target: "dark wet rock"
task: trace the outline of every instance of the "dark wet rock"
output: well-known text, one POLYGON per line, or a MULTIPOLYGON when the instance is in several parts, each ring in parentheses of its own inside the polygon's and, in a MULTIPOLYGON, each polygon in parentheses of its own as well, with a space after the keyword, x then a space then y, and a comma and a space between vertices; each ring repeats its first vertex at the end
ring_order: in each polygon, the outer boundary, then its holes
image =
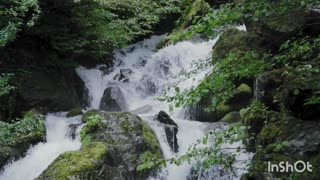
POLYGON ((169 73, 171 64, 170 61, 166 60, 164 61, 162 61, 159 65, 158 63, 160 73, 165 76, 165 75, 169 73))
POLYGON ((65 69, 47 68, 49 69, 35 69, 30 72, 30 75, 27 76, 25 81, 24 81, 19 89, 19 93, 26 103, 31 107, 40 107, 47 111, 67 111, 74 108, 81 107, 86 107, 88 104, 88 91, 85 86, 84 82, 81 79, 76 73, 75 70, 65 69))
POLYGON ((113 67, 102 66, 98 69, 102 72, 103 76, 110 74, 113 70, 113 67))
POLYGON ((67 136, 68 137, 74 140, 76 137, 77 133, 77 129, 80 125, 81 127, 81 124, 71 124, 67 127, 69 128, 67 136))
POLYGON ((307 123, 303 123, 300 127, 293 129, 293 131, 290 136, 289 135, 286 139, 289 143, 289 145, 286 151, 291 154, 302 154, 306 155, 311 154, 315 152, 320 152, 320 123, 317 121, 312 121, 307 123))
POLYGON ((138 66, 144 67, 146 65, 147 61, 148 58, 146 57, 139 57, 138 64, 138 66))
POLYGON ((129 78, 133 73, 134 72, 130 69, 120 69, 120 73, 118 73, 113 77, 113 81, 114 80, 125 82, 129 82, 129 78))
MULTIPOLYGON (((251 21, 246 20, 245 24, 248 32, 252 32, 257 34, 263 38, 268 40, 268 47, 279 47, 283 43, 295 35, 297 32, 302 30, 308 33, 318 35, 320 27, 319 24, 320 21, 318 17, 320 13, 314 10, 293 10, 286 14, 286 15, 275 18, 272 16, 263 19, 257 22, 251 21)), ((273 3, 273 6, 277 6, 277 3, 273 3)))
POLYGON ((137 116, 130 113, 111 113, 94 110, 84 114, 87 124, 81 129, 81 136, 82 146, 80 150, 71 152, 67 152, 59 156, 37 179, 48 179, 55 178, 62 179, 75 178, 77 177, 83 179, 145 179, 156 174, 158 169, 154 168, 141 171, 137 171, 137 166, 144 163, 154 158, 157 159, 162 157, 162 154, 159 143, 152 129, 142 120, 137 116))
POLYGON ((279 110, 280 106, 280 104, 279 103, 274 101, 275 97, 279 96, 278 95, 277 89, 283 84, 284 80, 281 75, 283 71, 279 70, 273 70, 275 71, 266 72, 261 75, 256 79, 255 84, 255 93, 254 91, 255 100, 261 102, 268 107, 273 110, 279 110))
POLYGON ((101 100, 100 107, 101 110, 117 112, 118 111, 123 111, 127 110, 127 104, 124 95, 119 87, 108 87, 104 92, 103 96, 101 100))
POLYGON ((177 152, 179 151, 179 147, 177 137, 178 130, 178 126, 174 121, 166 112, 162 111, 160 111, 158 115, 157 115, 155 119, 161 123, 164 124, 165 128, 165 132, 169 145, 172 150, 172 151, 177 152))
MULTIPOLYGON (((284 161, 293 164, 298 160, 302 160, 306 162, 310 162, 312 166, 319 164, 320 150, 320 125, 319 121, 305 121, 281 112, 262 110, 257 110, 259 108, 255 108, 256 110, 248 113, 243 115, 243 123, 251 127, 248 131, 250 135, 253 133, 256 135, 250 137, 257 138, 251 142, 253 144, 245 144, 251 148, 254 147, 259 147, 263 149, 263 151, 257 151, 252 161, 270 161, 276 163, 282 162, 284 161), (285 143, 282 148, 277 150, 278 144, 282 144, 285 143)), ((317 175, 318 171, 316 169, 316 172, 296 175, 298 179, 314 179, 317 175)), ((278 178, 286 178, 290 176, 290 173, 282 173, 273 175, 278 178)), ((264 178, 268 174, 262 174, 264 178)))
POLYGON ((130 69, 120 69, 120 76, 118 80, 124 82, 129 82, 129 78, 132 74, 134 72, 130 69))
POLYGON ((117 73, 113 78, 113 80, 119 80, 120 76, 120 73, 117 73))

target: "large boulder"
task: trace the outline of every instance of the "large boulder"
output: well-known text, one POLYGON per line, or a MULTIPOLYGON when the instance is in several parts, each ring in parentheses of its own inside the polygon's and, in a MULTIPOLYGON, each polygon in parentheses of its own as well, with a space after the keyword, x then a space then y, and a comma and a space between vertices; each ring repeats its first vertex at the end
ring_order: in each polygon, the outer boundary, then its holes
POLYGON ((255 88, 254 97, 256 101, 258 101, 262 103, 272 110, 280 110, 280 103, 274 100, 279 96, 278 90, 277 92, 278 88, 279 87, 283 84, 284 80, 281 76, 283 72, 280 70, 276 70, 272 71, 266 72, 258 76, 256 80, 255 81, 255 88))
POLYGON ((4 122, 0 121, 0 171, 3 166, 9 162, 13 160, 17 160, 19 158, 24 156, 31 145, 34 145, 40 142, 45 140, 45 117, 34 110, 30 110, 32 111, 27 112, 21 120, 15 123, 11 124, 4 122))
POLYGON ((139 117, 130 113, 110 113, 102 111, 93 110, 84 114, 82 118, 86 124, 81 131, 81 136, 82 146, 80 150, 72 152, 68 152, 61 155, 37 178, 40 179, 50 179, 54 178, 61 179, 75 178, 86 179, 146 179, 150 176, 155 174, 157 170, 156 168, 149 169, 149 170, 137 171, 137 166, 144 163, 157 159, 162 158, 162 154, 158 140, 151 128, 139 117))
POLYGON ((108 87, 104 92, 103 96, 100 103, 100 109, 106 111, 114 112, 123 111, 127 110, 127 104, 123 93, 119 87, 108 87))
MULTIPOLYGON (((284 15, 278 16, 277 17, 271 16, 258 20, 260 21, 245 20, 245 24, 248 32, 255 33, 264 38, 268 40, 268 47, 277 47, 292 37, 298 32, 302 30, 310 34, 315 35, 319 35, 319 30, 320 28, 319 23, 320 21, 318 17, 320 13, 315 9, 307 10, 301 10, 292 10, 288 13, 284 15)), ((275 3, 270 3, 271 6, 277 6, 276 0, 275 3)))
POLYGON ((42 69, 34 69, 26 76, 19 89, 19 93, 25 102, 31 107, 37 107, 45 110, 46 111, 67 111, 74 108, 81 107, 85 107, 88 105, 87 96, 87 91, 84 82, 77 75, 74 69, 62 68, 44 68, 42 69))
MULTIPOLYGON (((288 162, 292 164, 300 160, 308 162, 312 165, 312 173, 308 172, 302 173, 296 175, 297 179, 317 179, 319 174, 319 170, 317 166, 320 161, 319 156, 320 158, 320 126, 318 121, 303 121, 289 116, 287 117, 282 117, 276 121, 272 121, 266 126, 262 130, 258 137, 258 144, 262 146, 266 150, 264 154, 260 154, 254 159, 261 159, 266 161, 270 161, 274 163, 279 163, 283 161, 288 162), (286 145, 281 150, 276 150, 278 144, 278 143, 286 142, 286 145)), ((291 173, 280 173, 275 175, 282 178, 289 177, 291 173)))
POLYGON ((302 77, 290 69, 289 70, 284 68, 285 69, 279 69, 267 72, 264 73, 257 78, 255 82, 255 99, 261 102, 271 109, 271 110, 280 111, 281 107, 284 107, 292 112, 293 115, 299 118, 306 120, 318 120, 318 113, 320 110, 320 105, 318 104, 305 105, 306 100, 312 96, 312 92, 315 92, 318 87, 314 87, 313 83, 312 83, 315 79, 319 79, 319 75, 313 75, 308 78, 302 77))
POLYGON ((254 50, 258 52, 258 53, 262 53, 265 51, 264 46, 265 40, 258 35, 257 34, 239 30, 235 28, 230 28, 223 33, 213 48, 213 55, 212 60, 213 58, 214 63, 220 59, 225 58, 228 54, 229 53, 236 53, 240 51, 247 51, 254 50))
MULTIPOLYGON (((262 166, 263 163, 270 162, 277 164, 284 161, 292 164, 299 160, 302 160, 306 162, 310 162, 314 167, 319 163, 320 151, 320 126, 319 121, 304 121, 291 116, 282 112, 270 111, 262 107, 256 106, 249 111, 247 110, 243 115, 243 123, 249 127, 248 132, 250 135, 251 144, 246 144, 250 151, 254 148, 258 148, 253 160, 253 168, 258 168, 254 171, 259 174, 260 171, 265 173, 265 166, 262 166)), ((319 172, 315 167, 313 173, 307 173, 297 174, 297 179, 314 179, 319 172)), ((278 178, 285 178, 290 176, 290 173, 273 173, 278 178)))
POLYGON ((177 152, 179 151, 179 147, 177 137, 178 130, 178 126, 174 121, 166 112, 162 111, 161 110, 157 116, 156 116, 155 120, 159 121, 161 123, 165 126, 165 132, 167 139, 169 145, 172 151, 177 152))

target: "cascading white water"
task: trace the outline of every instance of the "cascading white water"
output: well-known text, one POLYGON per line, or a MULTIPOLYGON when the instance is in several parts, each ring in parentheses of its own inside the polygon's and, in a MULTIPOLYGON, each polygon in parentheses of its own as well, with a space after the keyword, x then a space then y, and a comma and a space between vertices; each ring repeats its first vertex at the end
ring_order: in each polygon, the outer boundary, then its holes
POLYGON ((66 118, 64 113, 57 114, 51 114, 46 117, 46 143, 39 143, 29 149, 26 156, 16 161, 9 164, 4 167, 4 172, 0 176, 0 180, 31 180, 39 176, 48 166, 52 162, 63 152, 76 150, 80 148, 81 144, 79 135, 81 127, 80 125, 76 130, 76 139, 73 140, 68 134, 70 130, 69 125, 74 124, 81 124, 81 118, 79 117, 66 118))
MULTIPOLYGON (((184 119, 184 110, 179 108, 170 113, 171 116, 178 125, 179 129, 178 135, 179 153, 174 153, 169 146, 163 128, 161 124, 153 120, 155 115, 161 110, 169 112, 168 104, 164 102, 160 102, 157 98, 165 92, 172 95, 172 91, 168 90, 173 87, 178 87, 182 90, 195 86, 211 71, 210 62, 210 58, 211 50, 217 39, 206 42, 191 42, 187 41, 178 43, 164 48, 156 52, 154 50, 156 45, 162 37, 160 36, 153 36, 151 38, 115 52, 115 66, 111 72, 102 66, 92 69, 88 69, 81 67, 77 69, 77 72, 84 81, 88 89, 91 102, 89 109, 98 109, 105 89, 108 87, 119 87, 123 92, 124 98, 127 102, 128 110, 134 112, 143 118, 154 130, 157 136, 165 158, 169 158, 186 153, 189 147, 204 135, 210 123, 203 123, 184 119), (121 70, 126 70, 130 69, 133 73, 128 77, 129 81, 118 81, 119 74, 121 70), (194 64, 198 62, 209 65, 198 69, 194 64), (186 74, 193 72, 190 77, 186 74)), ((32 179, 40 175, 55 158, 65 151, 76 150, 80 148, 81 144, 79 137, 74 140, 67 136, 70 124, 77 124, 81 122, 80 117, 69 118, 65 118, 65 114, 57 114, 53 115, 48 115, 46 119, 47 143, 40 143, 29 149, 27 156, 4 167, 4 171, 0 176, 0 180, 18 180, 23 179, 27 180, 32 179)), ((159 175, 159 178, 170 180, 185 180, 190 172, 193 164, 184 163, 179 166, 169 164, 159 175)), ((215 177, 219 177, 215 170, 207 172, 209 180, 215 177)), ((227 176, 233 179, 237 179, 239 173, 233 176, 227 176)), ((77 128, 78 134, 81 126, 77 128)))
MULTIPOLYGON (((211 51, 217 39, 206 42, 194 42, 184 41, 161 49, 157 52, 154 51, 156 45, 162 37, 154 36, 149 39, 130 46, 126 49, 115 51, 115 58, 116 64, 112 72, 103 73, 100 66, 94 69, 88 69, 81 67, 77 69, 79 76, 84 80, 89 92, 91 100, 91 108, 98 108, 105 89, 109 87, 116 87, 121 89, 126 99, 129 111, 132 111, 144 119, 154 130, 157 136, 165 158, 169 158, 186 153, 189 147, 199 139, 203 137, 206 131, 205 128, 208 124, 184 119, 184 110, 180 108, 173 111, 170 115, 178 125, 179 129, 177 136, 178 136, 179 152, 175 153, 171 150, 167 142, 165 133, 160 123, 154 121, 154 116, 161 110, 169 111, 168 104, 164 102, 160 102, 157 98, 165 92, 172 93, 169 89, 173 87, 178 87, 182 90, 187 89, 198 84, 200 80, 204 78, 212 69, 210 65, 197 70, 193 64, 202 61, 210 61, 210 57, 211 51), (120 70, 130 69, 133 73, 128 78, 126 82, 118 80, 120 70), (190 77, 183 75, 189 72, 194 72, 190 77)), ((158 178, 169 180, 182 180, 186 179, 192 166, 184 162, 181 166, 169 165, 164 169, 158 178)), ((237 180, 237 174, 231 177, 237 180)), ((238 29, 245 30, 244 26, 238 29)))

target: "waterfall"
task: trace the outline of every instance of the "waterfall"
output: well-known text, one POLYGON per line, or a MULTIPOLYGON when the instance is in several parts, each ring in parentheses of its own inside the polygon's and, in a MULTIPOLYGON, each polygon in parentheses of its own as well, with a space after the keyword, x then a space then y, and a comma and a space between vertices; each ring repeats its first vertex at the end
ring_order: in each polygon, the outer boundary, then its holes
MULTIPOLYGON (((162 36, 152 36, 151 38, 132 45, 124 49, 115 51, 114 59, 116 64, 111 71, 104 72, 103 66, 98 66, 93 69, 87 69, 83 67, 78 68, 77 72, 84 81, 89 91, 92 106, 88 108, 97 109, 104 93, 103 92, 106 88, 115 87, 121 89, 129 111, 136 113, 152 127, 157 136, 165 158, 170 158, 176 156, 185 154, 190 146, 198 140, 202 138, 207 131, 208 123, 202 123, 185 119, 185 110, 182 108, 178 108, 171 112, 170 111, 166 102, 160 102, 157 98, 165 93, 173 95, 174 91, 174 87, 179 87, 180 90, 188 89, 199 84, 199 81, 203 79, 212 70, 211 61, 211 51, 218 38, 209 41, 197 42, 184 41, 176 44, 168 46, 156 52, 155 49, 157 43, 161 40, 162 36), (175 153, 169 147, 164 128, 162 124, 154 120, 155 115, 161 110, 167 111, 177 124, 179 128, 177 136, 179 149, 179 152, 175 153), (195 66, 195 64, 202 64, 202 66, 195 66), (192 74, 187 75, 190 71, 192 74)), ((171 164, 164 168, 156 179, 177 180, 185 180, 194 164, 183 163, 182 165, 178 166, 171 164)), ((234 179, 240 178, 236 175, 228 175, 234 179)), ((211 179, 219 175, 211 175, 211 179)), ((244 26, 239 28, 245 30, 244 26)))
MULTIPOLYGON (((114 52, 114 67, 111 69, 101 64, 95 68, 91 69, 80 67, 76 69, 77 73, 85 83, 89 93, 90 103, 88 109, 99 109, 101 103, 104 99, 106 89, 109 88, 109 92, 117 91, 118 92, 114 98, 121 98, 121 100, 126 106, 125 110, 132 112, 140 116, 154 131, 159 141, 165 159, 185 154, 188 150, 188 148, 204 136, 208 129, 222 129, 221 123, 206 123, 194 121, 185 118, 185 109, 179 107, 170 112, 169 104, 157 99, 165 94, 170 95, 174 95, 176 86, 182 91, 198 85, 200 81, 208 74, 212 72, 211 59, 211 51, 218 38, 208 41, 197 42, 185 41, 172 45, 163 48, 158 51, 155 51, 157 43, 162 39, 162 36, 152 36, 151 38, 114 52), (177 135, 179 150, 177 153, 172 151, 168 143, 164 129, 164 125, 154 120, 155 115, 162 110, 167 111, 178 126, 178 131, 177 135)), ((46 117, 46 128, 47 134, 45 143, 40 143, 29 149, 26 156, 5 166, 3 174, 0 175, 0 180, 18 180, 23 179, 27 180, 35 178, 44 170, 48 167, 49 164, 63 152, 75 150, 79 149, 81 145, 79 133, 81 126, 75 125, 81 123, 80 117, 66 118, 64 113, 50 114, 46 117), (75 130, 76 128, 76 132, 69 132, 75 130)), ((164 167, 155 179, 174 180, 185 180, 192 170, 196 162, 189 163, 185 162, 178 166, 169 163, 165 169, 164 167)), ((205 176, 197 178, 202 179, 239 179, 239 175, 243 172, 238 172, 224 176, 219 173, 219 167, 214 167, 204 171, 205 176)), ((245 154, 241 158, 249 156, 245 154)), ((245 30, 244 26, 239 28, 245 30)))
POLYGON ((4 172, 0 176, 0 180, 31 180, 39 176, 48 166, 52 162, 61 154, 67 151, 71 151, 79 149, 81 145, 80 138, 80 133, 81 125, 76 130, 76 138, 72 139, 68 134, 70 134, 71 129, 69 126, 73 124, 80 124, 81 122, 80 117, 66 118, 64 113, 59 113, 55 114, 49 114, 46 118, 46 143, 39 143, 29 149, 25 157, 13 162, 9 164, 4 167, 4 172))

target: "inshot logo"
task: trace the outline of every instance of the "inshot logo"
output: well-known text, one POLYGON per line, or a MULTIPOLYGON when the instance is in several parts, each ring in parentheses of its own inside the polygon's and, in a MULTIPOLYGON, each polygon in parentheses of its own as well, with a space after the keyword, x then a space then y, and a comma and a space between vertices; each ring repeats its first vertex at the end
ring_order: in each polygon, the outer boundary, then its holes
POLYGON ((297 161, 293 164, 288 163, 290 162, 283 162, 285 161, 280 162, 277 164, 273 164, 270 162, 268 162, 268 172, 294 172, 301 173, 306 171, 311 172, 312 172, 312 166, 309 162, 305 162, 300 160, 298 161, 297 161))

